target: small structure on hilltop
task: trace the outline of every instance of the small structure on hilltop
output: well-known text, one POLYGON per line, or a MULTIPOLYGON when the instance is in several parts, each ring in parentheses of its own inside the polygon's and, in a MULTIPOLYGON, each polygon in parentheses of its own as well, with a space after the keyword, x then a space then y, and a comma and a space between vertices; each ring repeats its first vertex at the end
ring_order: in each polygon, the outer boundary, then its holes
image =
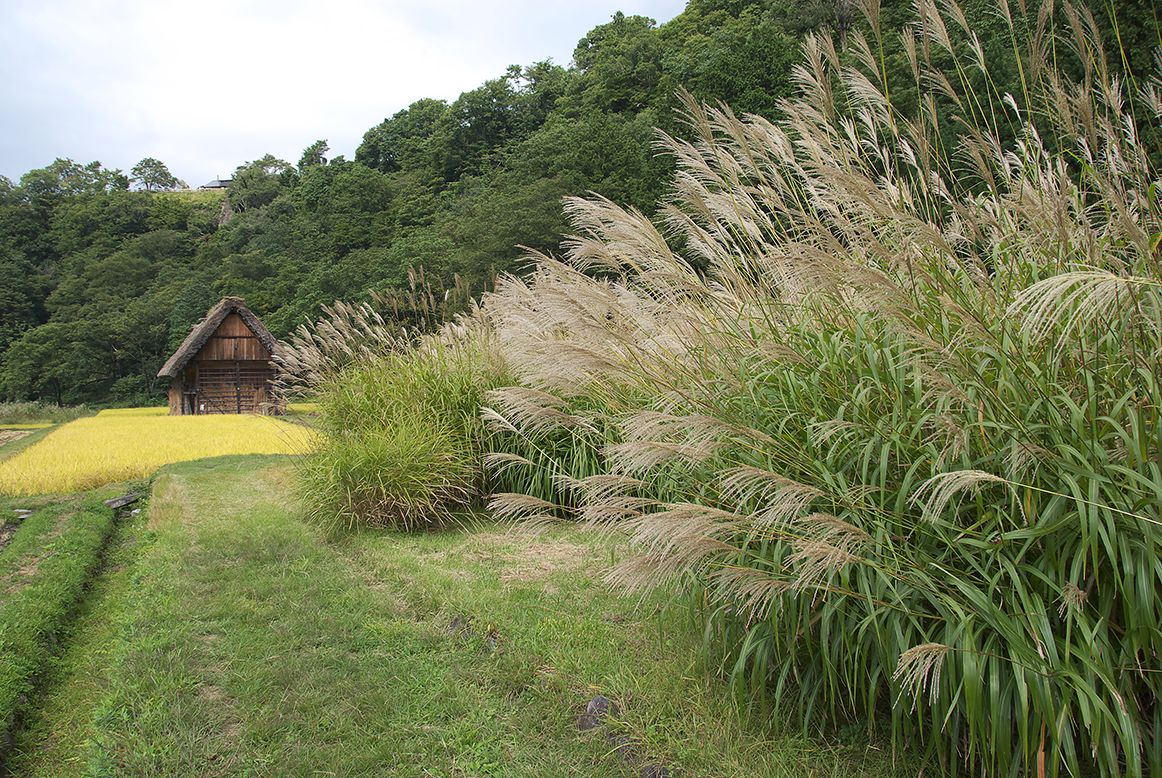
POLYGON ((227 189, 232 182, 232 179, 215 179, 199 187, 202 190, 222 190, 227 189))
POLYGON ((207 313, 206 317, 194 327, 177 350, 159 371, 158 376, 171 378, 168 400, 170 415, 261 413, 278 414, 285 409, 273 389, 275 370, 271 362, 279 344, 255 314, 237 297, 226 297, 207 313))

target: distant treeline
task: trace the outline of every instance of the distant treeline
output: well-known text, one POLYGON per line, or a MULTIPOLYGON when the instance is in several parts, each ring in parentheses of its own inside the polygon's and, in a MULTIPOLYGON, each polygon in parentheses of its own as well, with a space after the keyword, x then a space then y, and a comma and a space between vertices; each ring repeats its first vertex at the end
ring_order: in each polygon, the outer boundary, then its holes
MULTIPOLYGON (((159 160, 145 159, 130 174, 64 159, 23 175, 17 184, 0 176, 0 398, 65 403, 134 403, 161 399, 156 371, 198 318, 223 295, 242 295, 278 337, 285 335, 333 300, 363 298, 369 291, 406 287, 409 267, 423 266, 430 282, 481 290, 496 273, 520 270, 521 248, 556 251, 566 229, 561 197, 594 192, 652 215, 664 199, 672 163, 654 154, 655 128, 682 137, 688 132, 676 119, 677 91, 683 87, 703 101, 728 103, 736 112, 776 116, 780 100, 795 92, 801 42, 808 31, 831 30, 830 42, 841 50, 867 26, 855 0, 691 0, 681 14, 660 27, 648 18, 618 14, 580 39, 569 68, 547 62, 515 67, 450 102, 423 98, 367 131, 353 159, 329 158, 326 140, 309 144, 296 164, 269 156, 239 166, 226 192, 158 191, 179 184, 159 160)), ((1132 86, 1153 68, 1152 55, 1160 40, 1158 15, 1151 0, 1094 0, 1092 10, 1109 41, 1120 40, 1128 56, 1120 63, 1132 86)), ((963 7, 992 63, 1008 61, 1013 96, 1021 104, 1021 69, 995 2, 968 0, 963 7)), ((885 0, 880 23, 900 27, 913 17, 913 0, 885 0)), ((877 51, 904 85, 911 81, 907 51, 877 51)), ((946 135, 955 144, 955 111, 950 109, 946 135)), ((1029 31, 1039 22, 1030 10, 1029 31)))

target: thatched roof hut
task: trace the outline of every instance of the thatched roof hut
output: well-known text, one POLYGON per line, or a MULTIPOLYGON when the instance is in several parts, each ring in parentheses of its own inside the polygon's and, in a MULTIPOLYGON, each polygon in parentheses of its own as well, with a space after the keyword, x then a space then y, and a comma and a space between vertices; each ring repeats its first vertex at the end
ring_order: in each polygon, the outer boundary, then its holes
POLYGON ((171 415, 219 413, 277 413, 282 411, 272 387, 275 373, 271 360, 280 345, 257 317, 239 297, 226 297, 209 311, 204 319, 194 326, 181 345, 159 371, 159 377, 170 377, 169 406, 171 415))

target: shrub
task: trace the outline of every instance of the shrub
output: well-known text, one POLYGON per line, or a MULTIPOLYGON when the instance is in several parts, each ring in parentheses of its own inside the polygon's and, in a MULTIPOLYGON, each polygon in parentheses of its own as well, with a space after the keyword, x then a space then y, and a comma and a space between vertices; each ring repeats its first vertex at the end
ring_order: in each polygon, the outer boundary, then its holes
POLYGON ((309 457, 302 469, 304 490, 309 497, 310 515, 331 534, 360 525, 385 526, 406 530, 437 523, 452 509, 467 505, 471 499, 478 471, 466 442, 458 439, 446 428, 419 413, 401 414, 384 425, 368 425, 366 431, 339 432, 328 436, 321 449, 309 457))
MULTIPOLYGON (((520 388, 494 393, 487 416, 513 442, 589 429, 605 439, 593 476, 573 478, 550 457, 560 495, 517 493, 495 498, 501 515, 543 518, 566 509, 591 524, 628 531, 640 551, 610 572, 610 580, 634 588, 669 584, 694 594, 730 673, 770 693, 780 715, 805 727, 890 714, 894 742, 928 747, 949 772, 1155 774, 1162 772, 1162 678, 1155 670, 1162 645, 1162 472, 1158 467, 1162 326, 1162 281, 1157 251, 1162 222, 1157 173, 1118 84, 1104 64, 1093 19, 1069 6, 1068 40, 1042 18, 1022 62, 1027 92, 1013 97, 971 85, 994 84, 981 44, 953 4, 945 15, 927 1, 903 45, 913 64, 915 112, 907 114, 889 98, 877 41, 852 32, 844 59, 825 38, 808 38, 798 97, 785 103, 780 124, 687 103, 694 142, 662 138, 678 162, 674 204, 665 211, 672 242, 645 217, 599 199, 569 201, 577 232, 564 263, 541 256, 531 279, 506 279, 482 306, 508 364, 519 367, 520 388), (1072 82, 1046 54, 1068 50, 1084 64, 1072 82), (956 147, 945 143, 944 126, 964 122, 956 147)), ((1137 104, 1162 119, 1162 81, 1137 94, 1137 104)), ((521 451, 497 450, 490 460, 503 467, 536 467, 521 451)))
POLYGON ((490 353, 489 341, 451 327, 439 334, 412 342, 391 341, 391 347, 378 353, 368 352, 339 366, 327 364, 318 370, 319 379, 310 385, 317 394, 319 423, 326 441, 305 463, 302 480, 312 518, 331 533, 359 526, 385 526, 406 531, 442 522, 455 512, 478 504, 483 490, 481 401, 486 390, 507 379, 490 353))

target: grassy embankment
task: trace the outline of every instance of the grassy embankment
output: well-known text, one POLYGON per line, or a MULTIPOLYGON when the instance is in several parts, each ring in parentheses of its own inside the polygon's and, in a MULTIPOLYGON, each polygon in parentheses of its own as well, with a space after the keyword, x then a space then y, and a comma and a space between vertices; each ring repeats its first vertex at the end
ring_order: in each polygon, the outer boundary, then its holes
POLYGON ((22 775, 131 774, 537 775, 631 774, 606 737, 609 727, 580 733, 574 725, 588 698, 602 692, 621 704, 620 733, 633 738, 639 759, 665 762, 689 775, 822 775, 891 773, 886 754, 858 746, 825 746, 752 729, 695 660, 697 635, 660 598, 640 603, 614 595, 598 582, 597 571, 622 550, 578 529, 559 529, 540 536, 510 535, 491 525, 414 535, 358 533, 329 544, 299 519, 290 498, 293 466, 284 458, 235 457, 170 466, 156 479, 147 524, 128 523, 109 556, 113 566, 96 588, 7 766, 22 775))
MULTIPOLYGON (((18 524, 0 523, 0 587, 0 753, 2 757, 33 692, 38 675, 44 671, 54 648, 67 632, 88 582, 101 565, 101 552, 115 524, 114 512, 100 502, 111 495, 93 493, 52 503, 41 501, 31 506, 33 513, 18 524)), ((0 522, 5 522, 15 514, 13 503, 0 498, 0 522)))

